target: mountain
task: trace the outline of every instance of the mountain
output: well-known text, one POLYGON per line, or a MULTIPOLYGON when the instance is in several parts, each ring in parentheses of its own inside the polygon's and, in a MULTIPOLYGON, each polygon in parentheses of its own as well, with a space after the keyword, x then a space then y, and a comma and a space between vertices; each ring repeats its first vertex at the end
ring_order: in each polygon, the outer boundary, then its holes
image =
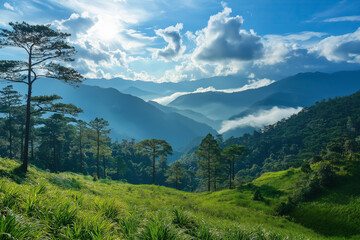
POLYGON ((217 129, 220 127, 221 123, 221 121, 216 121, 209 118, 200 113, 196 112, 192 110, 186 109, 180 109, 172 107, 162 105, 156 102, 152 101, 148 101, 148 103, 149 103, 161 110, 161 111, 169 113, 173 112, 178 113, 182 115, 192 119, 198 122, 207 124, 208 125, 215 129, 217 129))
MULTIPOLYGON (((216 77, 200 79, 195 81, 184 81, 176 83, 172 82, 166 82, 160 83, 144 81, 136 80, 138 81, 126 80, 121 78, 105 79, 87 79, 84 84, 92 86, 107 87, 111 87, 123 92, 131 91, 131 88, 136 88, 136 92, 138 93, 141 91, 153 93, 155 94, 155 98, 167 96, 172 94, 176 92, 192 92, 199 88, 203 88, 212 87, 219 89, 238 88, 243 86, 248 83, 246 76, 223 76, 219 77, 216 77)), ((136 96, 143 97, 147 100, 150 99, 148 96, 135 94, 136 96)))
POLYGON ((343 96, 356 92, 360 87, 360 71, 348 71, 344 72, 338 72, 330 74, 317 72, 313 73, 301 73, 278 81, 264 87, 234 93, 212 92, 198 93, 183 95, 171 102, 168 106, 175 107, 182 109, 191 109, 216 120, 233 119, 235 115, 246 111, 249 113, 259 109, 268 108, 275 106, 283 106, 287 107, 300 106, 304 107, 309 106, 320 100, 338 96, 343 96))
POLYGON ((148 99, 154 97, 156 97, 156 94, 152 92, 146 91, 136 87, 132 86, 121 92, 127 94, 128 94, 144 99, 148 99))
POLYGON ((197 122, 189 118, 174 112, 164 112, 160 110, 152 105, 137 97, 121 93, 117 90, 112 88, 102 88, 94 86, 82 85, 76 88, 56 80, 46 79, 42 79, 35 83, 34 88, 34 95, 57 94, 63 97, 62 103, 72 103, 83 109, 84 113, 80 114, 78 118, 89 121, 97 117, 101 117, 108 121, 112 130, 111 137, 120 139, 127 138, 134 138, 138 140, 149 138, 157 138, 164 139, 170 143, 174 149, 178 149, 186 145, 195 138, 202 137, 210 132, 216 134, 215 130, 205 124, 197 122))

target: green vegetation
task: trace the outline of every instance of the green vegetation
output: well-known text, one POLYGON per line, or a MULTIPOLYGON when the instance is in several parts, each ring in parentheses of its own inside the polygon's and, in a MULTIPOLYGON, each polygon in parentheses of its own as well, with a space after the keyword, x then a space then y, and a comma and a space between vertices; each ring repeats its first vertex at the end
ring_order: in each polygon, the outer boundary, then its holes
MULTIPOLYGON (((0 203, 1 207, 0 226, 0 234, 18 239, 171 239, 341 239, 358 239, 360 232, 359 206, 360 200, 359 196, 360 190, 353 184, 354 178, 346 174, 343 167, 336 172, 336 177, 340 179, 339 183, 328 189, 324 189, 319 196, 311 200, 299 202, 287 216, 276 216, 275 210, 278 205, 293 195, 302 179, 306 178, 306 174, 299 169, 290 169, 285 171, 265 174, 251 183, 238 188, 209 193, 189 193, 155 185, 134 185, 108 180, 93 181, 91 177, 70 173, 54 174, 30 167, 26 176, 18 175, 14 171, 20 164, 12 160, 0 159, 0 173, 2 177, 0 184, 0 203), (253 201, 254 193, 261 194, 262 198, 253 201)), ((314 172, 321 168, 319 163, 311 166, 314 172)))

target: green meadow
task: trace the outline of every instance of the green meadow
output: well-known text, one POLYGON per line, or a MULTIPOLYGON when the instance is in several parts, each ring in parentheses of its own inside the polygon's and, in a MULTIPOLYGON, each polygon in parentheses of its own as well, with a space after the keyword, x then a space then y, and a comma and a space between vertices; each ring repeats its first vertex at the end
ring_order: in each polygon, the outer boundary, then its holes
MULTIPOLYGON (((190 193, 153 185, 135 185, 109 180, 94 181, 92 177, 71 173, 54 174, 31 167, 26 176, 17 174, 17 168, 20 163, 7 159, 0 159, 0 200, 1 208, 0 227, 1 239, 199 239, 338 239, 359 239, 360 225, 360 198, 355 196, 354 188, 344 178, 342 187, 335 187, 322 194, 316 199, 298 204, 289 216, 277 216, 275 210, 279 203, 285 200, 297 188, 296 184, 303 174, 299 169, 291 169, 284 171, 265 174, 251 183, 235 189, 207 193, 190 193), (256 190, 261 192, 263 199, 259 201, 252 200, 256 190)), ((360 193, 360 188, 356 187, 357 193, 360 193)))

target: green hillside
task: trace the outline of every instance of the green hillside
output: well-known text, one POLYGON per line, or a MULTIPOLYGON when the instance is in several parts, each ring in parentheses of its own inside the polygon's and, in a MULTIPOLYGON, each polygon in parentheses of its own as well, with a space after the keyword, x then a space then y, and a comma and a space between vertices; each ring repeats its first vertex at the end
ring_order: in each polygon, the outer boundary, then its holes
MULTIPOLYGON (((16 175, 16 168, 20 165, 12 160, 0 159, 0 202, 1 206, 0 229, 1 239, 270 239, 343 239, 360 232, 359 217, 359 204, 360 198, 346 194, 354 189, 343 188, 334 190, 313 201, 299 204, 288 217, 276 216, 275 210, 281 201, 285 200, 294 190, 296 184, 303 174, 298 168, 281 172, 265 174, 251 183, 234 190, 227 190, 210 193, 188 193, 154 185, 134 185, 108 180, 93 181, 92 177, 70 173, 53 174, 31 167, 26 176, 16 175), (329 232, 329 238, 324 235, 322 227, 332 228, 329 226, 322 226, 335 214, 334 224, 346 224, 351 232, 329 232), (265 199, 258 201, 252 199, 257 188, 265 199), (352 216, 346 215, 351 212, 352 216)), ((358 187, 356 194, 360 193, 358 187)))
POLYGON ((256 131, 252 134, 247 134, 238 138, 230 138, 226 141, 226 145, 239 144, 248 147, 252 152, 241 167, 242 171, 240 175, 244 176, 247 175, 259 176, 259 174, 270 171, 286 170, 290 167, 298 167, 306 160, 319 153, 326 148, 327 144, 332 140, 336 138, 345 136, 351 139, 356 139, 360 134, 360 91, 345 97, 339 97, 319 102, 309 108, 305 108, 297 114, 292 116, 288 119, 280 121, 272 125, 266 127, 262 130, 256 131))

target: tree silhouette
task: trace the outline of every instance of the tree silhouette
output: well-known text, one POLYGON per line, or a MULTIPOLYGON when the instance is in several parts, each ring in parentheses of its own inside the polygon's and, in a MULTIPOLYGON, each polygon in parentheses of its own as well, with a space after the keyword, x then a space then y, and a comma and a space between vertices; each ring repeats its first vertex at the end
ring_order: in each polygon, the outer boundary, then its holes
POLYGON ((13 124, 14 120, 14 114, 16 110, 16 106, 17 108, 21 103, 21 94, 14 90, 12 85, 8 85, 0 91, 0 112, 6 114, 8 119, 7 118, 6 125, 6 130, 8 131, 9 137, 8 135, 9 149, 9 158, 13 158, 13 136, 14 128, 13 124))
POLYGON ((136 144, 136 148, 138 149, 137 153, 150 156, 152 160, 153 176, 153 184, 155 184, 155 161, 157 157, 161 156, 172 155, 173 153, 172 147, 164 140, 158 139, 146 139, 136 144))
POLYGON ((182 182, 179 181, 184 178, 186 174, 186 170, 178 160, 171 165, 169 170, 168 170, 166 174, 168 177, 166 181, 171 183, 174 182, 175 182, 176 189, 178 189, 178 184, 182 182))
POLYGON ((232 146, 228 146, 223 150, 222 154, 224 158, 228 160, 229 164, 229 188, 232 188, 232 184, 231 179, 234 183, 235 175, 235 161, 241 160, 242 158, 248 154, 249 154, 249 150, 245 147, 241 145, 230 145, 232 146))
MULTIPOLYGON (((214 173, 213 171, 216 170, 216 167, 214 168, 218 159, 221 150, 217 142, 214 138, 212 134, 209 133, 201 142, 199 148, 196 152, 196 155, 200 158, 197 162, 199 167, 199 175, 201 176, 205 176, 207 179, 207 183, 208 191, 211 191, 211 185, 210 187, 211 179, 211 178, 214 173)), ((216 178, 214 178, 215 182, 214 185, 216 188, 216 178)))
POLYGON ((66 62, 73 61, 72 57, 76 54, 75 48, 69 45, 66 41, 70 34, 56 31, 50 28, 50 25, 31 25, 25 22, 19 23, 9 23, 11 30, 4 29, 0 29, 0 47, 13 47, 23 49, 27 56, 26 60, 0 60, 0 78, 10 82, 23 83, 27 85, 26 114, 24 138, 24 149, 22 169, 27 172, 28 162, 29 141, 30 133, 32 86, 39 78, 52 78, 62 80, 68 83, 77 83, 82 81, 83 77, 75 70, 69 67, 62 66, 58 62, 66 62))
POLYGON ((101 135, 105 134, 110 133, 110 129, 106 129, 109 125, 108 121, 107 121, 102 118, 95 118, 94 120, 90 121, 89 126, 94 129, 96 133, 97 151, 97 177, 100 178, 100 139, 101 135))

